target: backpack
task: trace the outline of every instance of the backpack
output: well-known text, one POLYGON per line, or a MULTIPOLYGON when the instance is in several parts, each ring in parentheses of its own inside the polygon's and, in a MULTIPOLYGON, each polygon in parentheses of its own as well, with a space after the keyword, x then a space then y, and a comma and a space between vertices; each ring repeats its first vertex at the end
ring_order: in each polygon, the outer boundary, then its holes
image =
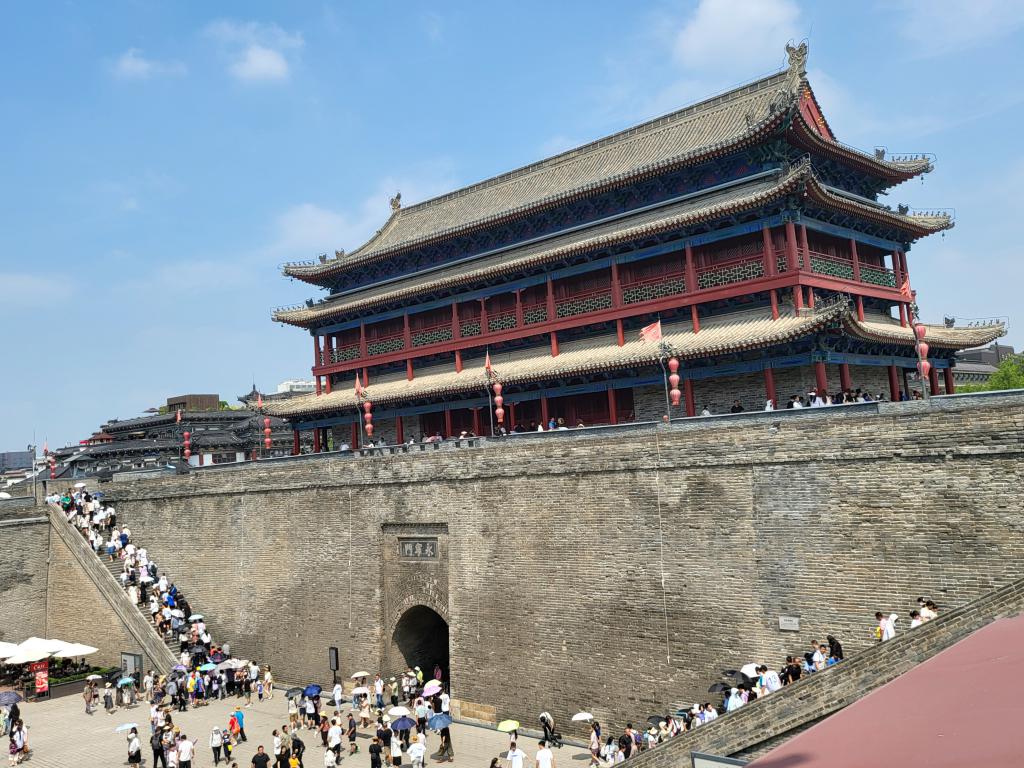
POLYGON ((162 739, 161 735, 159 731, 158 731, 152 735, 150 741, 151 746, 154 751, 158 751, 162 749, 162 739))

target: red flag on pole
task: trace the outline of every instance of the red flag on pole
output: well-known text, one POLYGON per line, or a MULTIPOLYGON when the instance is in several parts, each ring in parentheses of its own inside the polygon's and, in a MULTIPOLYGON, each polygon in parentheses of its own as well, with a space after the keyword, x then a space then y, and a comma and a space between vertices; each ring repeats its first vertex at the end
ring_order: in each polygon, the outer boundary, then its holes
POLYGON ((177 408, 176 413, 176 423, 180 423, 181 421, 181 410, 177 408))
POLYGON ((900 287, 900 294, 906 298, 911 299, 912 295, 909 282, 909 277, 905 277, 901 286, 900 287))
POLYGON ((258 393, 257 406, 258 409, 261 410, 263 409, 263 402, 261 393, 258 393))
POLYGON ((485 370, 488 375, 491 375, 493 371, 492 368, 491 359, 489 353, 489 349, 487 349, 485 357, 485 370))
POLYGON ((43 452, 44 456, 47 456, 49 452, 48 449, 48 443, 45 439, 44 441, 43 452))
POLYGON ((661 321, 659 320, 643 328, 639 332, 639 336, 642 341, 649 342, 656 342, 662 339, 661 321))
POLYGON ((355 393, 357 397, 361 398, 363 395, 363 389, 359 373, 357 371, 355 379, 355 393))

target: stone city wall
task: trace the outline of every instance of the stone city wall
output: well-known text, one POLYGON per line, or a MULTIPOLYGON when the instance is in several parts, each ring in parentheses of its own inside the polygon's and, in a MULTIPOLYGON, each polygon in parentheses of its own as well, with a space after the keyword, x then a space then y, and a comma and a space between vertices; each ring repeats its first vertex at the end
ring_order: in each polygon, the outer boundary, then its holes
POLYGON ((2 547, 0 558, 0 641, 18 643, 32 636, 43 636, 46 631, 47 589, 47 565, 50 532, 45 510, 38 510, 28 504, 0 502, 0 540, 2 547))
POLYGON ((562 720, 582 707, 615 726, 676 704, 702 700, 719 671, 759 659, 775 664, 831 632, 852 652, 869 646, 875 610, 905 614, 919 594, 931 596, 943 607, 960 605, 1017 578, 1024 545, 1021 499, 1024 394, 936 398, 929 403, 873 404, 770 414, 763 412, 675 422, 670 426, 570 431, 489 441, 484 447, 369 458, 315 456, 200 471, 185 477, 114 484, 108 495, 143 544, 238 655, 272 664, 278 680, 329 680, 327 647, 339 646, 343 678, 361 666, 372 670, 396 665, 392 636, 404 610, 428 605, 450 624, 452 694, 466 701, 494 705, 496 715, 534 724, 537 712, 548 708, 562 720), (397 558, 404 539, 437 540, 434 559, 397 558), (781 616, 799 618, 799 632, 779 631, 781 616))

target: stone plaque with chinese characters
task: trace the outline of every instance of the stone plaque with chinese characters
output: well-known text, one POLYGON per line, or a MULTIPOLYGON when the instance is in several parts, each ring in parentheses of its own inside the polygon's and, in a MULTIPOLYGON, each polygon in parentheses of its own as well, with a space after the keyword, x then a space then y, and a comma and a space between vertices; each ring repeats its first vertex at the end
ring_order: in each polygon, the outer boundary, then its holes
POLYGON ((398 539, 399 557, 406 560, 437 560, 439 556, 438 541, 437 537, 411 537, 407 538, 403 537, 398 539))

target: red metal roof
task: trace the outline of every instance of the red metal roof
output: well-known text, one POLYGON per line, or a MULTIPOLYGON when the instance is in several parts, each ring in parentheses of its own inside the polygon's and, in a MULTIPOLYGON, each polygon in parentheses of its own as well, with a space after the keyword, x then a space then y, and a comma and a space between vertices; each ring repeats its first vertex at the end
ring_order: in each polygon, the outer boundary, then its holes
POLYGON ((1024 767, 1024 699, 1018 693, 1014 679, 1024 663, 1024 616, 999 620, 983 628, 753 762, 748 768, 869 768, 875 766, 926 766, 930 768, 981 766, 988 768, 1024 767))

